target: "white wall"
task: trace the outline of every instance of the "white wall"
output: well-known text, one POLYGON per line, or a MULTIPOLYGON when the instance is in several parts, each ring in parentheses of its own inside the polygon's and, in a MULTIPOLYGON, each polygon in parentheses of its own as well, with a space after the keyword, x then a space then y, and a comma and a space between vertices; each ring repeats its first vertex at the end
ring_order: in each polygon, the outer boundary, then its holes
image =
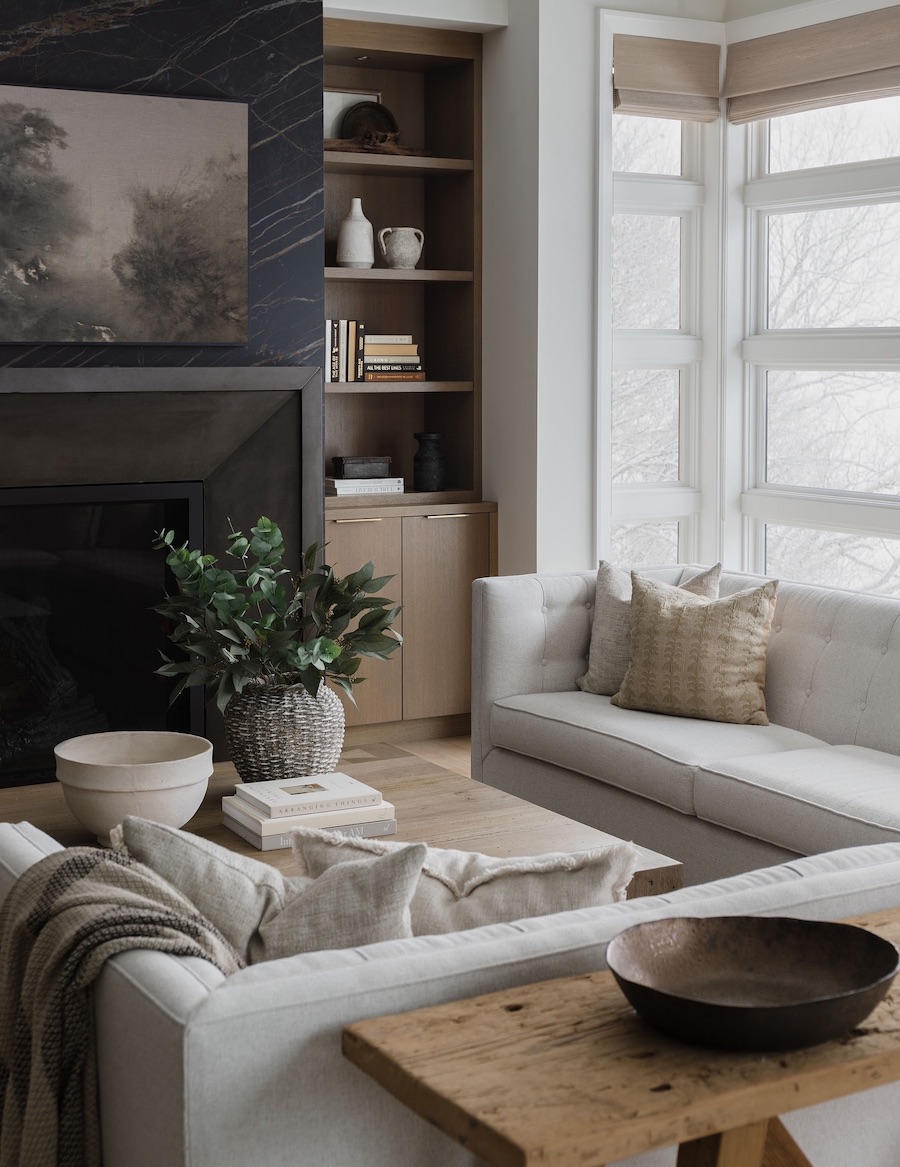
POLYGON ((533 570, 538 554, 537 509, 542 488, 538 456, 538 413, 541 399, 538 360, 539 345, 540 229, 539 176, 543 163, 539 138, 539 21, 541 0, 514 0, 515 16, 508 29, 485 35, 484 89, 483 364, 483 490, 485 498, 499 501, 499 566, 502 574, 533 570))
POLYGON ((485 35, 485 166, 484 233, 485 300, 484 391, 485 405, 483 449, 485 496, 499 501, 500 572, 553 571, 589 568, 595 561, 594 463, 595 206, 597 74, 596 63, 598 8, 603 7, 709 19, 722 17, 720 0, 627 0, 603 4, 590 0, 510 0, 508 27, 485 35), (535 249, 531 265, 520 250, 525 246, 535 249))

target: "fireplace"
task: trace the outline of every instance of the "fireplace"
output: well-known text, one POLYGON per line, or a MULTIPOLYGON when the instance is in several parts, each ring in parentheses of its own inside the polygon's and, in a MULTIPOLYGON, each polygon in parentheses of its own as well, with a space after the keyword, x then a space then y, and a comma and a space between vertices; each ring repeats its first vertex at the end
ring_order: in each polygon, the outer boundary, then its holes
POLYGON ((105 729, 170 727, 202 733, 214 740, 218 760, 227 756, 218 711, 188 698, 168 712, 168 683, 155 675, 161 629, 150 608, 166 591, 164 557, 150 546, 153 531, 169 526, 190 542, 223 557, 229 521, 245 530, 263 513, 281 523, 294 567, 304 546, 323 539, 321 371, 306 368, 128 369, 0 370, 0 787, 53 779, 52 740, 105 729))
POLYGON ((14 488, 0 490, 0 787, 52 780, 55 776, 53 745, 69 736, 120 729, 165 729, 202 734, 206 732, 202 692, 191 688, 170 705, 171 682, 155 673, 162 652, 170 648, 164 624, 151 608, 173 585, 161 554, 152 549, 154 532, 172 528, 178 541, 203 546, 203 484, 187 482, 14 488))

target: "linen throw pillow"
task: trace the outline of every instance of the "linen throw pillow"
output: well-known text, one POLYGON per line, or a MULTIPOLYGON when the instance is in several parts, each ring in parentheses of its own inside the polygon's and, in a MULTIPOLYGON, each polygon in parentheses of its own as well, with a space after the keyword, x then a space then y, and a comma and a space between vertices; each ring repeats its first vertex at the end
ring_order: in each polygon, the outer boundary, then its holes
POLYGON ((181 892, 223 933, 248 964, 306 952, 344 948, 411 936, 410 905, 426 853, 425 844, 413 845, 391 855, 356 855, 357 862, 328 873, 321 880, 303 876, 289 877, 267 864, 233 852, 188 832, 129 815, 113 833, 113 845, 155 871, 181 892))
POLYGON ((777 579, 718 600, 709 600, 645 579, 633 573, 631 659, 619 692, 610 701, 620 707, 725 722, 768 725, 764 691, 767 647, 776 603, 777 579))
MULTIPOLYGON (((616 902, 625 898, 626 890, 639 861, 639 850, 631 842, 617 841, 607 846, 573 853, 550 853, 529 857, 496 858, 477 853, 428 847, 411 905, 413 935, 426 935, 467 929, 484 925, 616 902)), ((302 873, 321 879, 329 869, 358 860, 361 856, 386 855, 405 849, 409 844, 349 836, 333 831, 305 828, 293 831, 293 847, 302 873)))
MULTIPOLYGON (((609 696, 615 694, 620 688, 629 663, 630 653, 632 575, 601 559, 598 567, 587 673, 575 681, 583 692, 609 696)), ((712 599, 717 598, 722 567, 720 563, 698 573, 673 589, 712 599)), ((666 588, 674 585, 659 585, 666 588)))

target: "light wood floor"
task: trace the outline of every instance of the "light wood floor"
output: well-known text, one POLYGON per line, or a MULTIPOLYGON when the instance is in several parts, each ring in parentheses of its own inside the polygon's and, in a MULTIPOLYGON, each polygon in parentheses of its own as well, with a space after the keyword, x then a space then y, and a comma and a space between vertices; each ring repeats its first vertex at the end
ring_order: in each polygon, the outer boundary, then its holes
POLYGON ((400 748, 454 772, 470 778, 471 774, 470 756, 471 740, 468 736, 434 739, 419 741, 401 741, 397 743, 400 748))

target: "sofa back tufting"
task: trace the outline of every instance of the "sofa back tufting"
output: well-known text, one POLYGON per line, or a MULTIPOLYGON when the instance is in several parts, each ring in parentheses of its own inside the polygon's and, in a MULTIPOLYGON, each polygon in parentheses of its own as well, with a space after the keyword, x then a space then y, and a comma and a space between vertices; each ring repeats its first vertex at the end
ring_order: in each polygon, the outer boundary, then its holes
MULTIPOLYGON (((900 755, 900 599, 781 581, 768 651, 765 691, 769 720, 834 744, 853 744, 900 755)), ((488 724, 494 700, 515 694, 568 691, 585 669, 590 641, 596 572, 544 573, 476 580, 474 598, 473 744, 490 741, 488 724), (484 677, 481 659, 491 660, 491 678, 484 677), (512 588, 520 593, 520 602, 511 602, 512 588)), ((697 573, 704 565, 679 565, 642 570, 642 574, 675 585, 697 573)), ((720 596, 764 583, 764 577, 735 572, 722 572, 720 596)))

